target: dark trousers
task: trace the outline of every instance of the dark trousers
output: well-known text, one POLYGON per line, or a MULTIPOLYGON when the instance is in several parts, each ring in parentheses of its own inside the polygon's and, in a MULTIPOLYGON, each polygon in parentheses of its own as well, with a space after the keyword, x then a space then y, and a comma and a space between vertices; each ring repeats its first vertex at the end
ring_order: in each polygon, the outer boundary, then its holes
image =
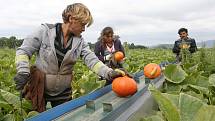
POLYGON ((104 86, 106 86, 112 84, 112 81, 114 80, 106 80, 106 82, 104 86))
POLYGON ((67 88, 67 89, 63 91, 63 92, 58 95, 54 96, 51 96, 47 94, 45 94, 45 97, 46 103, 49 102, 50 102, 52 107, 55 107, 59 105, 69 101, 72 100, 72 95, 71 97, 72 93, 71 88, 67 88))

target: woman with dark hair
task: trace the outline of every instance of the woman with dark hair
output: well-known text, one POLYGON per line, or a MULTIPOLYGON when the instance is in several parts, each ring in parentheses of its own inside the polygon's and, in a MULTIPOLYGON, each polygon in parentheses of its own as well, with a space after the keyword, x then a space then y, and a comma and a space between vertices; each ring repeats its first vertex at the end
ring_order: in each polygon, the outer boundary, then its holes
POLYGON ((102 31, 100 37, 98 38, 98 42, 96 42, 94 51, 96 55, 103 63, 112 68, 122 68, 122 66, 120 62, 114 62, 113 58, 112 57, 115 52, 120 51, 125 55, 124 49, 122 45, 118 35, 114 35, 113 29, 110 27, 105 27, 102 31))
MULTIPOLYGON (((122 45, 119 39, 119 36, 115 35, 114 34, 113 29, 110 27, 105 27, 102 31, 100 37, 98 38, 98 42, 96 42, 95 46, 94 51, 96 55, 104 64, 113 69, 118 69, 122 70, 127 73, 125 74, 131 77, 123 68, 122 66, 122 62, 117 62, 114 57, 115 52, 121 51, 125 56, 123 45, 122 47, 122 45)), ((105 85, 108 85, 112 83, 113 79, 105 79, 107 80, 105 85)), ((103 81, 104 78, 101 77, 103 81)))

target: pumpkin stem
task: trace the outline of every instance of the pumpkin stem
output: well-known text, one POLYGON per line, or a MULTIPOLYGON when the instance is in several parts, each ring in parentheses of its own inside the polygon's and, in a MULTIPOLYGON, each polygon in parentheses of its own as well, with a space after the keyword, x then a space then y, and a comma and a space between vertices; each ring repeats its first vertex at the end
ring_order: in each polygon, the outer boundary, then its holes
POLYGON ((155 66, 150 74, 151 76, 155 74, 157 70, 157 66, 156 68, 155 66))
POLYGON ((114 70, 122 74, 122 76, 126 76, 125 72, 119 69, 116 69, 114 70))

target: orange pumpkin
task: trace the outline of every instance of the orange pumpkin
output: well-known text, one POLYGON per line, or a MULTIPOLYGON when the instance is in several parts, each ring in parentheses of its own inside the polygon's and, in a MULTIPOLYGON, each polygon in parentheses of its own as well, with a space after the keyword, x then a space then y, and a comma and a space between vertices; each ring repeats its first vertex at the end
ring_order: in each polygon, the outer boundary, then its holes
POLYGON ((158 78, 156 77, 160 76, 161 72, 161 69, 159 65, 154 63, 149 63, 151 64, 147 64, 144 68, 144 75, 149 78, 151 79, 158 78))
POLYGON ((122 77, 119 77, 114 79, 112 83, 112 89, 117 95, 121 97, 125 97, 131 95, 133 95, 137 90, 137 83, 133 79, 126 76, 122 77))
POLYGON ((115 53, 114 54, 114 59, 118 62, 122 61, 124 57, 124 56, 123 52, 119 51, 115 53))

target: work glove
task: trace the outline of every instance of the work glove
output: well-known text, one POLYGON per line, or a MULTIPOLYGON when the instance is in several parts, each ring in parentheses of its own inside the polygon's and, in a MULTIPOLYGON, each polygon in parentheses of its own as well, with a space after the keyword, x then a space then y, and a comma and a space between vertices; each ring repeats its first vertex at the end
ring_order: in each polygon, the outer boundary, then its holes
POLYGON ((109 55, 104 56, 104 60, 107 61, 111 60, 112 56, 112 54, 107 54, 109 55))
POLYGON ((129 73, 128 71, 123 68, 119 68, 119 70, 123 71, 125 74, 125 75, 131 78, 133 78, 133 74, 129 73))
POLYGON ((127 76, 131 78, 133 78, 133 75, 129 73, 123 68, 118 68, 120 69, 115 69, 112 71, 111 71, 108 73, 109 79, 114 79, 118 77, 127 76))
POLYGON ((119 69, 115 69, 113 70, 108 72, 108 80, 112 80, 118 77, 121 77, 126 75, 127 74, 123 71, 119 69))
POLYGON ((122 66, 126 58, 124 58, 120 61, 116 61, 114 57, 114 53, 113 53, 110 60, 109 61, 109 67, 114 68, 122 68, 122 66))
POLYGON ((15 83, 16 85, 16 89, 19 90, 23 90, 24 87, 27 82, 29 81, 30 75, 29 73, 17 73, 14 78, 15 83))

